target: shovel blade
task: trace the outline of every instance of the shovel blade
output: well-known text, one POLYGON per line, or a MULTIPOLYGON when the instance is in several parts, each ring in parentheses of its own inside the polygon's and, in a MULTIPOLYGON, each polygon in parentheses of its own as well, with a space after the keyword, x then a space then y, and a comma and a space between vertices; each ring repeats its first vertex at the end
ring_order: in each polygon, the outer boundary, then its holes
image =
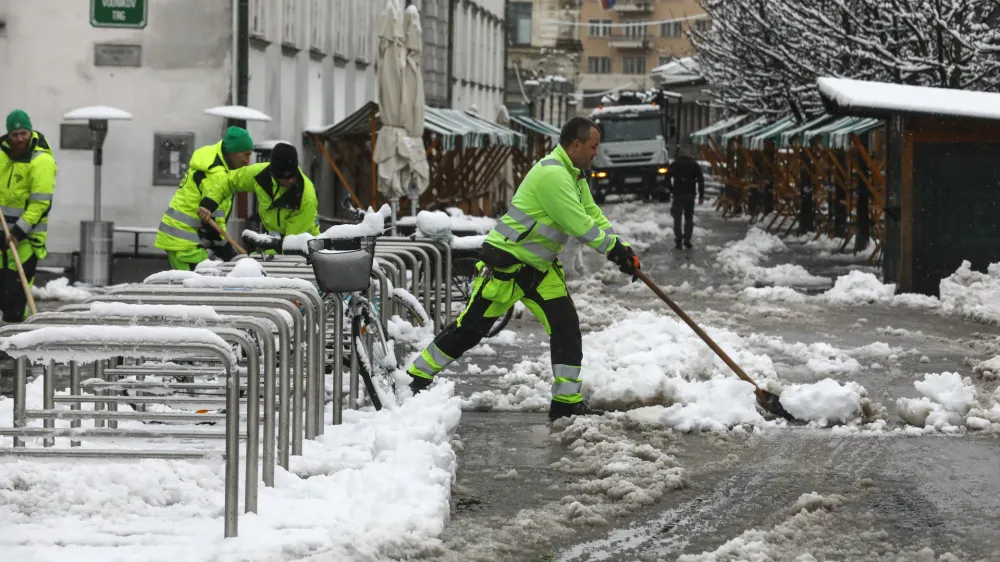
POLYGON ((784 407, 781 405, 779 396, 773 393, 758 388, 756 393, 757 401, 761 408, 773 415, 791 421, 799 421, 786 411, 784 407))

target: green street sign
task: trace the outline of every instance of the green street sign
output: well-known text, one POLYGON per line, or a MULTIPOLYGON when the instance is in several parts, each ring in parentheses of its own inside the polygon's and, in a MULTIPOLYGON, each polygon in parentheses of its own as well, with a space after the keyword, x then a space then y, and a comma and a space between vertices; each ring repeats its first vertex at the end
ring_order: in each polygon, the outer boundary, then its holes
POLYGON ((96 27, 129 28, 142 29, 147 25, 148 7, 147 0, 90 0, 90 14, 91 26, 96 27))

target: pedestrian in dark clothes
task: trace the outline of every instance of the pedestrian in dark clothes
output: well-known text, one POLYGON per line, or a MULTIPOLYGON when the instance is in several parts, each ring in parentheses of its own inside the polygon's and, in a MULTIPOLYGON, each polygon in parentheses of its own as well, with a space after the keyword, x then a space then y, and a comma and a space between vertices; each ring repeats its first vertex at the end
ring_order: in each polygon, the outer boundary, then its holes
POLYGON ((701 167, 697 161, 688 154, 686 150, 680 149, 676 158, 670 165, 668 171, 668 180, 672 196, 671 212, 674 222, 675 245, 677 249, 692 247, 691 239, 693 231, 693 218, 696 192, 699 204, 704 204, 705 181, 701 167))

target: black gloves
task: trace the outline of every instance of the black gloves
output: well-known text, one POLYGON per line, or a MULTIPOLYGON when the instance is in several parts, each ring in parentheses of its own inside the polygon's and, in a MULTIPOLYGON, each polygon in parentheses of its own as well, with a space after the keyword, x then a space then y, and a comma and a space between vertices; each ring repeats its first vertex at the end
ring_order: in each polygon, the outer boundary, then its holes
POLYGON ((15 240, 19 242, 24 240, 27 235, 18 225, 14 224, 10 226, 9 231, 12 236, 15 240))
POLYGON ((608 254, 608 259, 617 265, 621 272, 630 275, 634 275, 636 270, 640 269, 640 263, 638 258, 631 248, 618 239, 608 254))
POLYGON ((210 242, 218 242, 222 241, 222 236, 213 228, 207 225, 205 225, 198 229, 198 234, 200 239, 210 242))
POLYGON ((213 247, 212 250, 216 258, 220 259, 225 262, 228 262, 234 259, 239 254, 232 245, 226 243, 225 245, 213 247))

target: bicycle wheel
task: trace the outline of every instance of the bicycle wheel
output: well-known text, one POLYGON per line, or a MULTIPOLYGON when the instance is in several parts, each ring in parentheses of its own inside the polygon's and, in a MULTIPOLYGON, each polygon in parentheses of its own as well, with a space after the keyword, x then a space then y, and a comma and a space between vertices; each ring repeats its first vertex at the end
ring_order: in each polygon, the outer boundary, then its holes
POLYGON ((359 372, 363 381, 369 398, 376 410, 381 410, 386 402, 396 404, 396 393, 393 373, 397 367, 396 360, 391 344, 387 340, 377 317, 370 306, 361 314, 352 318, 352 337, 353 351, 358 357, 359 372))
POLYGON ((418 309, 411 301, 393 294, 391 300, 399 316, 414 326, 418 327, 422 327, 429 322, 429 318, 423 310, 422 307, 418 309))

